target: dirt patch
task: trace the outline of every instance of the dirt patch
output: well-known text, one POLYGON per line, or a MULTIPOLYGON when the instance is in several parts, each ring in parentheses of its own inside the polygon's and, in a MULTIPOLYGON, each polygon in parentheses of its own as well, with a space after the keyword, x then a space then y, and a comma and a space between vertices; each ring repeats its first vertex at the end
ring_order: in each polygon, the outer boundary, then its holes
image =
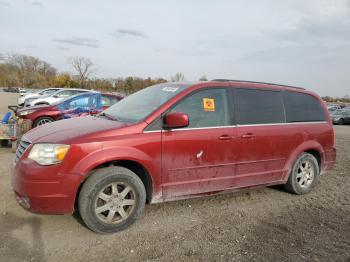
MULTIPOLYGON (((146 206, 144 213, 138 221, 128 229, 120 233, 112 235, 98 235, 81 226, 73 216, 38 215, 25 212, 16 202, 10 185, 11 177, 10 166, 13 156, 10 148, 0 148, 0 255, 2 261, 85 261, 89 260, 120 261, 271 261, 350 261, 350 126, 335 126, 338 160, 335 169, 323 175, 314 191, 304 196, 296 196, 285 192, 279 187, 274 187, 210 197, 146 206)), ((0 93, 0 106, 12 99, 15 103, 15 95, 6 96, 6 101, 0 93)))

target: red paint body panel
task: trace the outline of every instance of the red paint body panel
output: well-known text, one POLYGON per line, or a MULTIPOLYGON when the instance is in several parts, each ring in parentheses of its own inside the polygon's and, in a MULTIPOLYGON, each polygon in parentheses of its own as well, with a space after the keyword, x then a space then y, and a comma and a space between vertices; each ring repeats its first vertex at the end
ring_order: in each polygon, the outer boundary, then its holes
MULTIPOLYGON (((13 187, 18 197, 28 199, 29 209, 35 212, 52 213, 73 213, 78 189, 93 169, 105 163, 116 161, 133 161, 143 166, 150 176, 152 185, 152 202, 157 202, 199 196, 257 186, 285 183, 296 159, 303 151, 317 150, 321 157, 321 170, 330 169, 335 164, 336 153, 334 146, 334 137, 332 124, 327 113, 328 118, 326 122, 238 126, 234 124, 222 127, 144 131, 148 126, 155 121, 174 104, 195 90, 209 87, 230 88, 237 87, 296 91, 291 88, 271 85, 239 82, 206 82, 192 85, 161 106, 141 122, 130 124, 93 117, 76 118, 56 122, 32 130, 25 135, 26 139, 33 143, 52 143, 67 144, 71 146, 65 158, 61 164, 49 166, 41 166, 27 157, 32 145, 30 145, 13 168, 13 187)), ((313 95, 321 102, 326 114, 327 110, 319 97, 305 90, 296 90, 313 95)))
POLYGON ((164 131, 162 137, 162 165, 163 191, 165 200, 182 195, 189 195, 220 190, 230 188, 234 186, 235 169, 237 150, 233 143, 236 138, 236 127, 224 127, 220 128, 185 130, 164 131), (220 140, 221 136, 231 136, 231 139, 224 140, 220 140))

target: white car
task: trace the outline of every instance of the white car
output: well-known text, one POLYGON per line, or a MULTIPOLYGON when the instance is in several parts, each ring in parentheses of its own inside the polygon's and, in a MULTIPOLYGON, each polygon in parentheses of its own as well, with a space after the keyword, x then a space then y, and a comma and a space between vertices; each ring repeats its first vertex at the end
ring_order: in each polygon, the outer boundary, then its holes
POLYGON ((20 93, 20 97, 18 99, 18 106, 23 106, 26 99, 30 98, 43 96, 47 96, 61 89, 62 88, 46 88, 48 89, 40 90, 39 90, 33 93, 20 93))
POLYGON ((33 97, 31 98, 25 99, 24 106, 46 105, 50 105, 61 100, 69 97, 74 95, 86 92, 96 92, 94 91, 83 89, 79 89, 67 88, 65 89, 61 89, 46 96, 33 97))

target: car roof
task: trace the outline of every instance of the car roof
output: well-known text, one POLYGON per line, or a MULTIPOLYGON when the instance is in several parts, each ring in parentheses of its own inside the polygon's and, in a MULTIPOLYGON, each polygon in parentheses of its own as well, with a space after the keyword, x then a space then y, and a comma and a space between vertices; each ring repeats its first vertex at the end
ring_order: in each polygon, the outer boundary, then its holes
POLYGON ((210 81, 185 82, 169 82, 160 84, 158 85, 167 86, 187 86, 187 88, 191 87, 195 85, 200 85, 209 86, 212 84, 216 85, 224 83, 235 84, 238 86, 243 87, 251 87, 264 89, 269 88, 293 89, 294 90, 306 91, 306 89, 302 87, 299 87, 288 85, 274 83, 254 81, 242 80, 220 79, 214 79, 210 81))
POLYGON ((95 92, 97 91, 87 89, 77 88, 62 88, 59 90, 67 90, 82 91, 91 92, 95 92))
POLYGON ((297 89, 302 90, 306 90, 306 89, 302 87, 298 87, 289 85, 280 84, 276 83, 264 82, 257 81, 241 80, 222 79, 214 79, 210 81, 213 82, 228 82, 235 83, 240 84, 238 83, 248 84, 252 84, 258 86, 263 86, 261 87, 268 85, 266 86, 271 86, 284 87, 297 89))

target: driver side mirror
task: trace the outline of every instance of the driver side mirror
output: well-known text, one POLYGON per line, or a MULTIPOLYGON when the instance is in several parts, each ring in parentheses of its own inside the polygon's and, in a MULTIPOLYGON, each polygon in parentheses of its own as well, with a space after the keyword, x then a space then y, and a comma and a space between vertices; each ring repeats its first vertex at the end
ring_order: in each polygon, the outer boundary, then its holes
POLYGON ((167 129, 171 129, 187 127, 189 124, 189 118, 187 114, 180 112, 172 112, 167 114, 166 114, 163 121, 163 128, 167 129))

